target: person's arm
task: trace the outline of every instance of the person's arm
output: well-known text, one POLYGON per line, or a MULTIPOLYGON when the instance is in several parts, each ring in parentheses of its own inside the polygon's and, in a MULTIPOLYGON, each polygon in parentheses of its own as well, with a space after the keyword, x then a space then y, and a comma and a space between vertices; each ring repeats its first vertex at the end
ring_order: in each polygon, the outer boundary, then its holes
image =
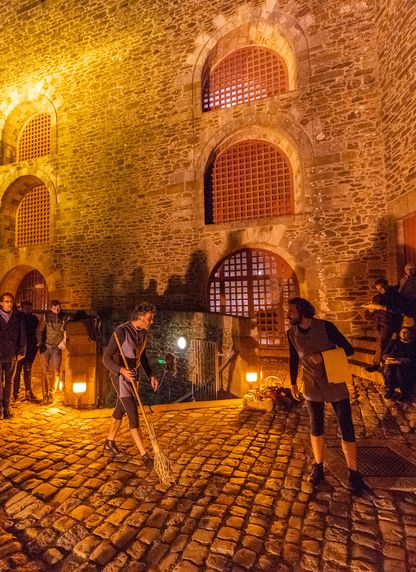
POLYGON ((22 317, 21 319, 20 317, 19 330, 19 338, 17 350, 17 358, 18 360, 23 359, 26 354, 27 346, 27 335, 25 322, 22 317))
POLYGON ((38 324, 36 332, 37 346, 41 345, 42 342, 43 332, 46 326, 46 322, 45 315, 43 315, 41 319, 41 320, 38 321, 38 324))
POLYGON ((332 322, 325 321, 326 330, 329 340, 337 346, 342 348, 347 356, 351 356, 354 352, 354 348, 332 322))
POLYGON ((289 363, 290 370, 291 388, 291 392, 292 396, 295 400, 300 401, 300 395, 299 390, 296 383, 298 375, 299 367, 299 356, 297 351, 288 333, 289 351, 290 362, 289 363))
POLYGON ((299 366, 299 356, 295 347, 288 333, 289 351, 289 358, 290 377, 291 385, 296 385, 297 381, 299 366))
POLYGON ((146 354, 146 348, 142 353, 140 358, 140 362, 144 370, 150 381, 151 386, 154 391, 156 391, 157 387, 158 387, 159 383, 156 377, 153 375, 151 367, 146 354))

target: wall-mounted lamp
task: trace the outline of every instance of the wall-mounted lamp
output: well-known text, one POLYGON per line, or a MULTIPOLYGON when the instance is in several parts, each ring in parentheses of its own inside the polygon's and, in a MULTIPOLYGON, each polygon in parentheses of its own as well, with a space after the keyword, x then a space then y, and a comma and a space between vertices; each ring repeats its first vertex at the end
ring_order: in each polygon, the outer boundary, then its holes
POLYGON ((87 389, 87 383, 85 382, 74 382, 72 385, 72 387, 73 393, 78 394, 85 393, 87 389))
POLYGON ((250 383, 253 383, 257 382, 258 378, 258 373, 256 372, 246 372, 246 381, 250 383))
POLYGON ((187 345, 188 345, 187 338, 184 336, 180 336, 177 340, 177 344, 178 348, 182 350, 186 349, 187 345))

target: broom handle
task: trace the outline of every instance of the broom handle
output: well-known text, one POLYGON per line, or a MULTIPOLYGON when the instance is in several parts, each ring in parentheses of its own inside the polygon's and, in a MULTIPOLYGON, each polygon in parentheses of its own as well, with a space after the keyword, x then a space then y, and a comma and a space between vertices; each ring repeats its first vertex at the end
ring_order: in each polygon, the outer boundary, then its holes
MULTIPOLYGON (((145 411, 138 393, 136 386, 133 381, 131 383, 142 414, 144 419, 150 436, 152 437, 152 431, 150 427, 150 425, 146 416, 145 411)), ((116 332, 114 330, 114 336, 121 356, 124 363, 125 369, 130 370, 129 366, 128 366, 126 358, 124 354, 116 332)))

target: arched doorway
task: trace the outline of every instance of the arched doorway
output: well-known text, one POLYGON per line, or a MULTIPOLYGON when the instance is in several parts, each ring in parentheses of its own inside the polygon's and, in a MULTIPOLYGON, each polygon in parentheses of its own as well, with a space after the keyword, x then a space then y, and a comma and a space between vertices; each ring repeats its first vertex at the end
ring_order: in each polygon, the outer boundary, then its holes
POLYGON ((18 305, 25 300, 31 301, 35 312, 48 309, 49 305, 49 294, 45 280, 41 273, 36 270, 32 270, 25 275, 17 287, 16 296, 16 301, 18 305))
POLYGON ((287 342, 285 333, 289 325, 286 316, 289 299, 299 294, 299 284, 295 272, 285 260, 272 252, 262 249, 244 248, 229 255, 217 264, 210 276, 209 285, 209 304, 211 312, 229 315, 256 318, 258 328, 258 345, 269 347, 282 347, 287 342))

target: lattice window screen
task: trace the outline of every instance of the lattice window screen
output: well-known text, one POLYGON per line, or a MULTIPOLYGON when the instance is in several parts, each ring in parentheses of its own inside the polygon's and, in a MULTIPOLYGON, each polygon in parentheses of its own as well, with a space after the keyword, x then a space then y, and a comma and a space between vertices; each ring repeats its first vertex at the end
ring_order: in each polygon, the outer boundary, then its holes
POLYGON ((16 220, 16 246, 23 246, 48 242, 50 234, 50 199, 48 189, 44 186, 39 186, 32 189, 22 200, 18 208, 16 220))
POLYGON ((40 113, 33 117, 26 125, 20 134, 18 146, 18 161, 22 161, 38 157, 46 156, 50 154, 50 146, 51 124, 50 115, 47 113, 40 113))
POLYGON ((298 294, 297 281, 290 266, 278 256, 268 251, 261 249, 242 249, 224 259, 211 277, 209 286, 210 308, 212 312, 230 315, 256 318, 258 329, 258 341, 260 345, 271 346, 280 346, 286 344, 285 333, 289 325, 286 315, 288 307, 288 300, 298 294))
POLYGON ((252 101, 280 94, 288 91, 288 74, 286 65, 282 58, 272 51, 266 48, 257 46, 248 46, 235 51, 230 54, 211 70, 209 76, 205 82, 202 93, 202 103, 203 111, 225 108, 252 101))
POLYGON ((212 186, 206 192, 211 195, 212 207, 212 223, 222 223, 287 215, 293 213, 293 188, 291 168, 289 162, 274 145, 264 141, 252 140, 237 143, 219 154, 214 161, 212 168, 212 186))
POLYGON ((20 305, 23 301, 28 300, 32 302, 34 310, 46 310, 49 306, 49 294, 45 280, 41 273, 34 269, 25 276, 19 285, 16 294, 16 302, 20 305))

